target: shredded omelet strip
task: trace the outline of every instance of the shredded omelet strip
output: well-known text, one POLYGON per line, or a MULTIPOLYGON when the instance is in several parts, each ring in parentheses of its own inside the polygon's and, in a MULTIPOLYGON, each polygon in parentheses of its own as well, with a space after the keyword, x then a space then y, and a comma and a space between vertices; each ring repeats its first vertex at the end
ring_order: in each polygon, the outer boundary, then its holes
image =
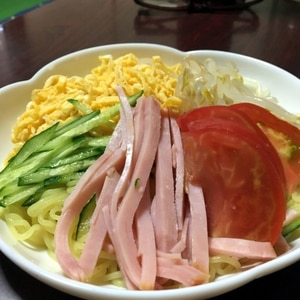
POLYGON ((116 86, 122 86, 128 96, 143 90, 145 96, 152 94, 159 100, 162 106, 170 108, 174 111, 178 111, 181 104, 181 100, 175 96, 175 89, 181 69, 181 65, 177 64, 169 66, 165 64, 159 56, 153 56, 149 63, 141 62, 136 55, 130 53, 115 59, 110 55, 102 56, 99 57, 100 64, 90 71, 92 72, 84 77, 74 76, 69 77, 62 75, 52 75, 45 83, 43 88, 33 90, 31 100, 28 104, 25 111, 18 119, 12 131, 12 141, 16 146, 15 152, 26 141, 31 137, 41 131, 47 128, 57 121, 64 122, 75 116, 80 114, 77 109, 67 101, 70 98, 79 100, 85 105, 94 110, 98 109, 103 110, 118 103, 119 99, 116 92, 116 86))

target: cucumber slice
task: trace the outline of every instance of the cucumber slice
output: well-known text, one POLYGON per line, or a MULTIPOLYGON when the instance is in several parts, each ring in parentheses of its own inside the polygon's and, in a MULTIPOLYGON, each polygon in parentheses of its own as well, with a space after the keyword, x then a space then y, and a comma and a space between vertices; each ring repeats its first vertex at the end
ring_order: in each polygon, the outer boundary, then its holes
POLYGON ((6 207, 20 201, 24 201, 25 200, 40 189, 43 185, 44 184, 40 184, 38 185, 30 186, 18 193, 14 193, 10 195, 5 196, 1 201, 1 206, 6 207))
POLYGON ((93 195, 89 201, 84 207, 81 213, 80 214, 79 219, 76 230, 75 237, 76 240, 80 239, 81 236, 86 235, 90 228, 90 221, 96 206, 96 195, 93 195))
POLYGON ((299 218, 295 220, 289 224, 284 227, 282 233, 283 236, 286 236, 290 234, 294 231, 298 229, 299 227, 300 229, 300 218, 299 218))
POLYGON ((91 112, 92 110, 87 106, 83 104, 79 101, 75 99, 68 99, 67 101, 73 105, 73 106, 77 108, 77 110, 83 112, 81 113, 87 114, 91 112))
POLYGON ((91 159, 86 159, 78 161, 76 161, 67 165, 63 165, 55 168, 42 168, 33 173, 29 174, 19 177, 18 181, 18 185, 20 186, 29 185, 37 183, 43 182, 48 178, 60 175, 72 174, 72 173, 80 171, 85 171, 91 164, 95 162, 95 158, 89 158, 91 159))
POLYGON ((55 123, 54 125, 34 136, 26 142, 24 144, 17 154, 9 160, 7 165, 0 173, 1 175, 4 174, 22 163, 31 155, 35 152, 39 151, 40 147, 44 145, 50 140, 51 140, 54 135, 58 125, 58 123, 55 123))
MULTIPOLYGON (((51 188, 51 189, 65 186, 71 181, 73 181, 78 182, 78 181, 84 173, 85 172, 78 172, 74 173, 65 175, 60 175, 48 178, 44 181, 43 186, 42 186, 38 189, 23 202, 22 206, 29 206, 40 200, 40 199, 45 191, 51 188)), ((23 186, 23 188, 28 188, 27 186, 23 186)))
POLYGON ((54 168, 69 164, 74 163, 77 161, 80 161, 85 159, 94 157, 95 159, 101 155, 102 155, 105 149, 105 147, 102 147, 98 148, 88 148, 80 149, 75 153, 67 157, 55 159, 50 162, 46 167, 54 168))
MULTIPOLYGON (((20 201, 26 206, 38 201, 45 190, 53 187, 62 186, 66 187, 76 184, 82 174, 104 151, 106 146, 110 140, 110 136, 93 136, 101 126, 115 126, 115 123, 111 122, 113 118, 117 117, 120 111, 120 105, 118 104, 106 110, 101 114, 99 110, 95 111, 91 111, 87 109, 76 100, 70 101, 76 107, 87 114, 76 118, 66 123, 62 124, 56 123, 47 129, 28 140, 14 157, 10 159, 7 165, 0 173, 0 206, 5 207, 20 201)), ((143 91, 129 97, 128 100, 131 106, 135 105, 138 99, 144 92, 143 91)))

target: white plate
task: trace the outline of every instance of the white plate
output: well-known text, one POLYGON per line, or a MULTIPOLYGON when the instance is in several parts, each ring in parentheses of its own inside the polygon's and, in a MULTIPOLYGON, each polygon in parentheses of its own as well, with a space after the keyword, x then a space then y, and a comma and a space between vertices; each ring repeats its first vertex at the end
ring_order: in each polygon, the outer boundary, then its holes
MULTIPOLYGON (((4 222, 0 221, 0 250, 17 265, 37 279, 61 291, 87 299, 193 299, 210 298, 237 288, 255 279, 286 267, 294 263, 300 259, 300 239, 293 243, 291 250, 276 259, 241 273, 222 278, 214 282, 199 286, 165 291, 130 291, 107 286, 95 286, 70 280, 62 275, 60 268, 46 253, 37 251, 15 241, 9 232, 4 222)), ((169 64, 180 62, 187 53, 163 46, 150 44, 116 44, 87 49, 70 54, 54 61, 43 68, 30 80, 13 84, 0 89, 0 105, 1 117, 0 121, 1 135, 0 162, 4 160, 11 148, 10 135, 11 129, 18 115, 22 113, 31 96, 31 91, 35 88, 41 88, 44 82, 50 75, 61 74, 69 76, 74 75, 82 76, 90 72, 92 68, 98 65, 98 55, 111 54, 115 57, 131 52, 140 57, 150 57, 154 55, 159 55, 169 64)), ((295 99, 300 90, 300 80, 282 69, 262 61, 252 58, 232 53, 208 50, 188 52, 202 59, 210 57, 221 63, 232 61, 236 63, 242 75, 257 80, 272 93, 287 110, 296 113, 300 112, 300 106, 295 99)))

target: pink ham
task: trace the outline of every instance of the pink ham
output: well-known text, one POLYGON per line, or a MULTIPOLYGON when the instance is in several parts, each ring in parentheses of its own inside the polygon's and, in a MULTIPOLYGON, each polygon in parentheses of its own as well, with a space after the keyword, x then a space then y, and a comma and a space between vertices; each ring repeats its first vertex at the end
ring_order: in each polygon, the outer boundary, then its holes
POLYGON ((183 260, 173 260, 168 258, 162 257, 157 257, 158 265, 157 276, 162 278, 171 279, 186 286, 190 286, 202 284, 208 281, 208 274, 203 272, 196 268, 188 264, 188 262, 183 260))
POLYGON ((135 125, 135 129, 145 132, 142 136, 144 142, 136 141, 137 144, 141 145, 141 149, 134 148, 134 152, 137 151, 138 155, 127 190, 118 209, 117 215, 111 219, 113 230, 113 234, 112 238, 118 261, 126 273, 126 276, 139 288, 141 284, 147 286, 147 283, 141 283, 141 267, 138 261, 138 254, 133 231, 133 222, 136 211, 144 193, 150 174, 153 165, 160 134, 160 107, 159 103, 151 98, 146 98, 138 102, 136 109, 140 109, 139 113, 142 113, 144 117, 139 119, 143 122, 135 125))
MULTIPOLYGON (((125 154, 124 140, 122 137, 124 134, 124 123, 126 119, 125 113, 128 112, 128 108, 120 110, 123 117, 118 124, 106 149, 104 154, 88 169, 71 194, 65 201, 61 216, 58 221, 55 234, 55 252, 57 259, 63 270, 68 276, 77 280, 84 281, 86 280, 86 276, 90 274, 94 264, 95 264, 95 255, 89 262, 87 258, 89 255, 89 248, 85 247, 80 263, 76 260, 70 250, 69 243, 69 231, 75 219, 80 213, 85 205, 94 193, 99 197, 103 184, 108 173, 114 170, 118 171, 124 168, 125 154)), ((88 239, 88 244, 97 244, 101 248, 102 242, 95 241, 97 232, 93 229, 91 232, 88 239)), ((100 209, 96 210, 95 216, 93 216, 95 221, 98 217, 97 215, 103 206, 101 203, 100 209)), ((95 249, 95 254, 100 252, 101 249, 95 249)), ((102 231, 102 238, 103 240, 106 234, 102 231)), ((97 223, 94 227, 98 227, 97 223)))
POLYGON ((175 200, 175 204, 177 223, 178 230, 180 233, 183 228, 184 216, 184 156, 181 136, 180 132, 179 127, 175 119, 171 117, 170 120, 170 124, 172 143, 172 151, 173 167, 175 171, 175 196, 174 194, 175 200))
POLYGON ((103 214, 103 208, 110 202, 111 196, 115 190, 116 186, 119 181, 120 177, 117 171, 112 169, 107 176, 104 183, 102 190, 97 200, 95 209, 90 223, 90 227, 86 242, 79 260, 79 264, 80 268, 84 271, 86 277, 89 277, 92 273, 95 267, 105 239, 107 232, 105 221, 103 214))
POLYGON ((155 191, 155 196, 153 200, 151 212, 154 226, 157 246, 158 249, 164 251, 169 251, 174 247, 178 240, 178 230, 176 212, 174 194, 174 189, 173 168, 171 152, 171 141, 170 122, 168 117, 162 117, 162 129, 156 158, 155 191))
POLYGON ((154 231, 153 224, 151 219, 150 210, 151 204, 150 191, 149 184, 148 184, 143 197, 136 212, 136 217, 135 215, 136 223, 137 238, 138 250, 138 256, 141 262, 142 271, 141 272, 141 278, 140 289, 145 290, 151 290, 155 288, 155 285, 157 273, 156 256, 156 247, 154 231))
MULTIPOLYGON (((88 170, 81 179, 71 195, 66 200, 57 225, 55 236, 56 254, 58 261, 66 275, 77 280, 86 281, 92 273, 96 265, 100 252, 106 247, 115 253, 127 288, 144 290, 161 289, 170 279, 185 286, 190 286, 206 283, 209 279, 209 255, 227 255, 239 258, 249 258, 262 262, 275 258, 277 254, 271 244, 240 239, 208 237, 206 212, 202 188, 185 181, 183 151, 180 132, 176 121, 167 115, 161 116, 160 105, 153 97, 140 98, 135 108, 131 108, 122 89, 118 88, 121 105, 121 117, 104 154, 88 170), (94 193, 97 197, 96 207, 91 220, 89 233, 82 253, 78 260, 72 254, 68 243, 70 230, 74 221, 78 216, 87 202, 94 193), (151 176, 154 169, 155 179, 151 176)), ((275 245, 278 254, 288 250, 287 244, 282 237, 275 245)))
MULTIPOLYGON (((108 233, 114 249, 114 253, 117 242, 115 238, 114 228, 113 223, 113 219, 111 218, 110 209, 110 205, 106 205, 103 209, 103 214, 108 233)), ((127 289, 131 289, 133 290, 137 289, 137 286, 136 285, 127 274, 126 270, 123 265, 123 264, 118 261, 118 264, 121 272, 123 276, 123 279, 127 288, 127 289)))
POLYGON ((179 253, 183 254, 184 257, 188 257, 190 256, 185 253, 189 252, 189 248, 188 250, 189 245, 187 244, 188 236, 188 231, 190 223, 190 217, 189 215, 185 217, 183 225, 178 242, 176 244, 170 251, 172 253, 179 253))
POLYGON ((271 243, 267 242, 258 242, 250 240, 241 239, 233 238, 221 238, 209 238, 209 247, 210 255, 225 255, 232 256, 238 258, 248 258, 260 260, 264 261, 273 259, 277 257, 276 253, 271 243))
POLYGON ((286 240, 281 234, 274 246, 274 249, 276 253, 278 256, 290 250, 291 248, 291 247, 286 240))
POLYGON ((133 167, 133 161, 132 163, 133 155, 133 151, 135 136, 134 124, 133 117, 133 113, 132 109, 129 104, 126 96, 123 90, 118 86, 117 90, 120 99, 121 107, 120 119, 119 124, 121 123, 122 129, 122 133, 119 137, 121 143, 121 147, 126 150, 126 155, 125 164, 121 174, 121 177, 118 183, 112 196, 110 208, 112 216, 115 216, 118 208, 119 202, 121 198, 125 194, 132 171, 133 167))
POLYGON ((66 200, 60 217, 57 223, 54 239, 55 245, 55 252, 57 259, 65 274, 72 278, 83 282, 86 278, 85 274, 79 266, 77 261, 71 252, 69 245, 69 232, 76 217, 78 217, 84 206, 95 192, 98 196, 99 194, 107 173, 112 168, 120 169, 124 163, 125 155, 121 149, 112 153, 108 151, 99 158, 85 173, 71 194, 66 200))
POLYGON ((208 236, 207 221, 205 205, 204 197, 203 192, 201 187, 193 185, 188 182, 188 194, 190 206, 190 215, 191 213, 190 227, 189 232, 190 230, 191 258, 190 256, 191 264, 208 275, 209 273, 209 257, 208 236))

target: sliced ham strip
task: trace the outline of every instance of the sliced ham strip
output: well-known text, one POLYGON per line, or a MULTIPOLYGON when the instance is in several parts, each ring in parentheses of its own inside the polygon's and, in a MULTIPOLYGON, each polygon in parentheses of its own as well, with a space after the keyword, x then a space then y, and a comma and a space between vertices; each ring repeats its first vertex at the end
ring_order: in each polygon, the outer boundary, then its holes
POLYGON ((271 243, 267 242, 258 242, 249 240, 234 238, 221 238, 209 238, 209 247, 210 255, 225 255, 232 256, 238 258, 245 258, 256 259, 264 261, 273 259, 277 257, 276 253, 271 243))
MULTIPOLYGON (((115 236, 113 226, 113 220, 111 219, 110 210, 110 206, 109 204, 105 206, 104 206, 103 210, 102 210, 105 222, 110 239, 114 248, 114 253, 115 251, 115 246, 117 242, 115 238, 115 236)), ((120 263, 119 262, 119 267, 121 272, 123 276, 123 279, 127 288, 127 289, 136 290, 137 288, 137 286, 132 282, 130 278, 127 274, 126 270, 122 264, 120 263)))
MULTIPOLYGON (((119 204, 127 189, 129 184, 132 172, 133 166, 133 151, 134 147, 135 135, 133 115, 133 110, 128 103, 127 98, 124 92, 121 88, 117 88, 120 100, 121 105, 121 109, 120 120, 118 124, 122 127, 121 132, 116 138, 122 141, 121 146, 122 148, 126 149, 126 158, 123 170, 119 181, 116 186, 116 188, 112 194, 111 192, 111 199, 110 203, 103 208, 102 213, 112 243, 115 251, 118 244, 118 237, 113 230, 115 221, 117 214, 119 204)), ((132 281, 129 276, 127 276, 125 268, 121 264, 120 267, 122 274, 123 272, 124 279, 128 288, 135 289, 137 288, 135 284, 132 281)), ((140 107, 139 103, 137 106, 140 107)))
POLYGON ((154 197, 151 211, 155 232, 157 248, 162 251, 170 251, 176 244, 178 240, 178 230, 174 194, 174 188, 173 167, 171 154, 171 143, 170 122, 168 117, 162 117, 162 128, 156 159, 155 170, 155 197, 154 197))
POLYGON ((290 250, 291 248, 291 247, 286 240, 281 234, 274 246, 274 249, 277 255, 278 256, 290 250))
POLYGON ((186 286, 192 286, 202 284, 208 281, 208 275, 190 265, 182 259, 179 263, 178 261, 162 257, 158 257, 157 262, 158 260, 158 265, 157 276, 162 278, 171 279, 186 286))
POLYGON ((190 206, 191 219, 190 222, 190 233, 191 255, 191 261, 192 265, 207 274, 209 274, 209 255, 208 236, 207 219, 203 191, 201 187, 188 183, 188 195, 190 206))
POLYGON ((173 166, 175 170, 175 205, 177 220, 178 231, 180 232, 183 228, 184 216, 184 156, 181 135, 180 130, 178 124, 174 118, 170 117, 170 125, 172 140, 172 150, 173 166))
MULTIPOLYGON (((176 121, 166 113, 162 115, 160 105, 152 96, 139 99, 135 108, 131 108, 122 88, 117 88, 121 105, 120 119, 104 154, 89 168, 65 202, 55 233, 55 251, 57 259, 64 273, 71 278, 81 281, 87 281, 92 274, 101 251, 106 248, 115 254, 127 288, 131 289, 148 290, 164 288, 171 281, 187 286, 199 285, 209 281, 209 255, 226 255, 241 259, 246 258, 249 264, 265 262, 288 250, 288 246, 283 237, 279 237, 274 249, 271 243, 246 240, 234 238, 218 238, 208 237, 206 209, 202 188, 186 181, 181 135, 176 121), (90 224, 90 228, 84 248, 78 260, 72 254, 69 244, 70 230, 85 205, 94 194, 96 194, 96 205, 90 224)), ((291 218, 287 214, 287 221, 294 217, 291 213, 291 218)))
POLYGON ((138 257, 140 258, 142 271, 141 273, 141 277, 140 290, 151 290, 155 288, 155 284, 157 271, 156 254, 156 247, 154 231, 153 225, 150 214, 151 200, 150 195, 149 184, 148 183, 146 190, 137 210, 135 218, 136 220, 136 225, 138 249, 138 257))
MULTIPOLYGON (((139 113, 143 114, 143 118, 140 118, 141 124, 135 124, 135 128, 144 132, 142 136, 143 142, 135 141, 136 144, 141 145, 140 149, 134 148, 134 152, 139 154, 137 158, 128 188, 119 206, 116 217, 111 220, 113 228, 112 232, 113 234, 112 238, 118 261, 126 273, 125 275, 139 288, 141 283, 141 267, 138 260, 138 252, 134 237, 133 226, 134 217, 139 204, 143 196, 150 174, 153 165, 160 136, 160 104, 152 98, 144 98, 137 102, 136 109, 140 110, 139 113)), ((147 283, 142 284, 147 286, 147 283)))
POLYGON ((185 252, 187 248, 188 230, 189 226, 190 218, 188 215, 184 220, 183 226, 181 231, 180 238, 176 245, 169 251, 172 253, 181 253, 185 252))
POLYGON ((120 121, 122 125, 123 133, 120 137, 122 141, 122 148, 126 148, 126 158, 124 167, 122 171, 121 177, 117 185, 114 193, 112 195, 111 212, 115 217, 120 199, 125 193, 128 187, 128 182, 129 182, 133 167, 133 161, 132 163, 133 155, 133 147, 135 138, 135 134, 133 116, 133 111, 124 92, 122 88, 118 87, 117 90, 120 100, 121 104, 121 108, 120 121))
POLYGON ((113 152, 108 151, 101 156, 86 172, 81 178, 73 191, 66 200, 60 217, 57 223, 54 239, 55 245, 55 254, 60 265, 65 274, 72 278, 83 282, 86 278, 84 273, 80 268, 77 261, 71 252, 69 245, 69 232, 76 217, 78 217, 84 206, 87 203, 94 193, 99 194, 105 179, 107 173, 111 168, 115 168, 119 169, 123 166, 125 158, 124 150, 120 149, 112 153, 113 152))
POLYGON ((111 196, 115 190, 118 182, 119 182, 120 176, 116 170, 111 170, 107 176, 104 183, 101 193, 98 198, 96 202, 96 206, 90 222, 90 227, 87 238, 86 242, 79 260, 79 265, 86 275, 88 278, 92 273, 95 267, 105 239, 107 232, 105 221, 103 214, 103 208, 110 202, 111 196))
POLYGON ((170 259, 174 261, 183 261, 183 260, 182 256, 180 252, 165 252, 158 250, 156 252, 157 257, 160 257, 170 259))
POLYGON ((123 89, 118 87, 117 90, 120 96, 120 119, 116 126, 109 143, 106 148, 106 151, 114 151, 117 149, 121 148, 125 150, 127 146, 125 138, 127 134, 128 126, 127 120, 131 117, 131 109, 123 90, 121 90, 123 89))
MULTIPOLYGON (((124 141, 121 136, 124 135, 124 118, 121 118, 103 155, 88 169, 64 204, 61 217, 60 217, 56 228, 55 239, 56 248, 55 250, 57 259, 65 273, 72 278, 84 281, 86 278, 85 274, 79 266, 77 261, 70 252, 68 240, 69 231, 74 220, 78 216, 89 199, 95 193, 99 196, 101 190, 108 171, 112 168, 116 168, 119 170, 123 167, 125 159, 124 141)), ((85 265, 84 261, 87 254, 84 254, 81 264, 85 265)), ((89 274, 89 267, 86 267, 89 274)))

